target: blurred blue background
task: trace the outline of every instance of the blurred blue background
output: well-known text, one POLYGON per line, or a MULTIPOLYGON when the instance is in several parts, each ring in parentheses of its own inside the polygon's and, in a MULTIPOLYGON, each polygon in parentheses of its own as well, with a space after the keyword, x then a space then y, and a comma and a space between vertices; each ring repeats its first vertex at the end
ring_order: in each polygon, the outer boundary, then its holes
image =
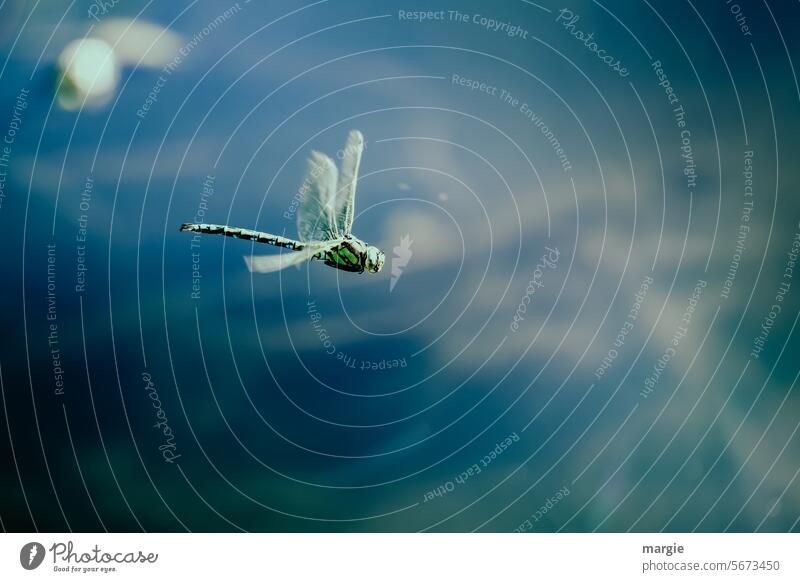
POLYGON ((797 332, 798 152, 797 3, 587 2, 342 2, 30 2, 7 0, 0 5, 1 240, 3 252, 0 448, 0 520, 9 531, 786 531, 800 528, 797 332), (242 256, 273 252, 240 240, 178 233, 179 224, 199 220, 295 236, 296 198, 312 148, 335 157, 352 127, 366 135, 353 233, 387 252, 380 275, 343 273, 317 263, 271 275, 249 274, 242 256), (79 61, 64 49, 84 36, 103 41, 79 61), (435 11, 422 22, 412 12, 435 11), (97 94, 100 74, 109 86, 97 94))

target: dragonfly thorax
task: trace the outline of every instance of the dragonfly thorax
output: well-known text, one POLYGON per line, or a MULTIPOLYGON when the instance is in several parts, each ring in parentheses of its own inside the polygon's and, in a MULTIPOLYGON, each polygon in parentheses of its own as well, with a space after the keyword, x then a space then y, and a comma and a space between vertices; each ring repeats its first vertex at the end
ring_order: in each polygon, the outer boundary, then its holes
POLYGON ((380 271, 384 263, 385 258, 383 252, 376 247, 370 245, 351 235, 346 237, 337 245, 324 253, 321 257, 327 265, 346 271, 357 272, 367 271, 371 273, 376 273, 380 271))

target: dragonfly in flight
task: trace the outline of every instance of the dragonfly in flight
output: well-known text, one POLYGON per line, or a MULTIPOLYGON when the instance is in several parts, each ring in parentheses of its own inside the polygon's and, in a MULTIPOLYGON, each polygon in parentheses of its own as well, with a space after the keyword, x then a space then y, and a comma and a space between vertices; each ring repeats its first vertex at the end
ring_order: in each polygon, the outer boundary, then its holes
POLYGON ((297 229, 300 241, 264 232, 213 224, 182 224, 179 230, 209 234, 218 234, 267 244, 288 249, 295 252, 260 256, 246 256, 245 260, 251 272, 264 273, 274 272, 315 259, 324 261, 326 265, 346 271, 378 273, 386 260, 384 252, 352 235, 351 230, 354 217, 354 202, 360 162, 364 147, 364 136, 357 130, 351 130, 342 157, 341 173, 333 160, 323 153, 313 151, 308 161, 308 171, 301 190, 303 196, 297 212, 297 229))

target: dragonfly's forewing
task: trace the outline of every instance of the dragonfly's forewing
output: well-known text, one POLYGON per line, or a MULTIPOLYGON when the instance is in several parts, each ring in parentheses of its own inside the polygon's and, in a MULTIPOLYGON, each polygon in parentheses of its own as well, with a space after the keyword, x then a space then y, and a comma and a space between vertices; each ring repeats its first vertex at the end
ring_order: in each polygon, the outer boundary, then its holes
POLYGON ((297 216, 297 223, 298 235, 302 241, 324 241, 339 238, 335 215, 336 210, 337 170, 335 163, 327 156, 319 152, 313 151, 308 161, 308 171, 301 187, 302 197, 297 216))
POLYGON ((278 271, 294 265, 299 265, 312 259, 315 255, 321 251, 326 251, 336 246, 341 241, 327 241, 323 243, 312 243, 307 245, 303 250, 292 252, 283 252, 279 254, 272 255, 252 256, 245 256, 244 259, 250 271, 256 273, 270 273, 278 271))
POLYGON ((343 151, 342 166, 338 184, 339 190, 336 197, 336 221, 339 232, 343 235, 351 234, 354 215, 354 200, 356 191, 359 168, 364 146, 364 138, 360 131, 354 129, 349 133, 347 142, 343 151))

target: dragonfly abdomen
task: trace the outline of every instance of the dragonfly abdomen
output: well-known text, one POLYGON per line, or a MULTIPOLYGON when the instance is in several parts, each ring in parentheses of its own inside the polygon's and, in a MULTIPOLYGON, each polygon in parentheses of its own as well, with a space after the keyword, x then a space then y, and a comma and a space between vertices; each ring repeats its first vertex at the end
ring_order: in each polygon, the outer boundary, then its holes
POLYGON ((285 248, 292 250, 301 250, 305 248, 305 243, 269 233, 221 225, 205 224, 182 224, 179 231, 184 231, 197 232, 205 234, 218 234, 235 238, 243 239, 285 248))

